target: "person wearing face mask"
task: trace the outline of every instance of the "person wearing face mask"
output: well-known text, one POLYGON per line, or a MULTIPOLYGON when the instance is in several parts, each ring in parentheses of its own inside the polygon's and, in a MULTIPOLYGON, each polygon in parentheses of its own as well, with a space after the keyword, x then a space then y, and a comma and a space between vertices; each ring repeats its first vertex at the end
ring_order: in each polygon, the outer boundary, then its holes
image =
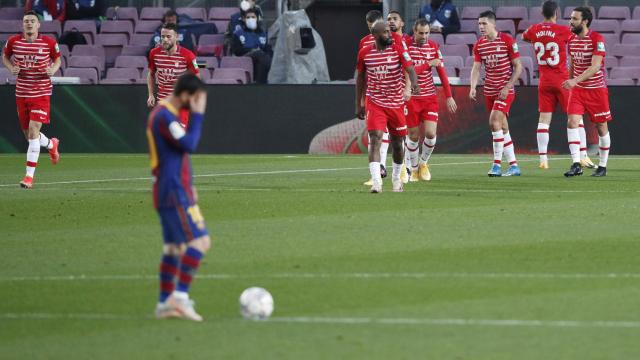
POLYGON ((267 78, 269 70, 271 66, 272 50, 270 46, 267 42, 268 37, 267 32, 260 27, 258 21, 258 12, 254 9, 250 9, 245 12, 243 19, 244 26, 234 32, 231 44, 231 51, 234 56, 247 56, 251 57, 253 61, 254 79, 257 83, 267 83, 267 78))
POLYGON ((419 14, 419 18, 424 18, 430 25, 430 33, 441 33, 445 36, 451 33, 457 33, 460 29, 460 22, 456 7, 452 4, 452 0, 431 0, 429 4, 424 5, 419 14))
POLYGON ((243 19, 245 12, 251 9, 257 11, 258 22, 262 19, 263 15, 260 6, 256 4, 255 0, 242 0, 239 4, 239 11, 231 15, 227 31, 231 35, 232 35, 243 26, 243 19))

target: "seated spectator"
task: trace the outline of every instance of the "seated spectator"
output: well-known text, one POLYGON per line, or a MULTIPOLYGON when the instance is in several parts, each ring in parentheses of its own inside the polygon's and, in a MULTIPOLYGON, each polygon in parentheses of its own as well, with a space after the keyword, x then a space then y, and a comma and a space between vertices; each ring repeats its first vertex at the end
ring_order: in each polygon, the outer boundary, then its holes
POLYGON ((175 10, 168 10, 163 16, 162 20, 162 24, 155 32, 151 39, 150 46, 152 48, 158 46, 161 42, 161 30, 164 24, 176 24, 178 27, 178 41, 181 46, 195 53, 196 50, 195 47, 190 29, 185 27, 181 27, 179 23, 179 16, 175 10))
POLYGON ((107 0, 66 0, 66 20, 94 20, 98 21, 106 15, 107 4, 107 0))
POLYGON ((267 41, 268 37, 267 32, 260 27, 258 23, 258 10, 254 9, 250 9, 244 12, 243 20, 243 24, 239 29, 234 32, 231 45, 231 51, 234 56, 246 56, 251 57, 253 61, 254 77, 255 81, 259 83, 267 83, 267 79, 273 53, 271 48, 267 41))
POLYGON ((428 3, 421 9, 419 17, 426 19, 429 23, 431 32, 436 33, 441 33, 445 36, 451 33, 457 33, 460 29, 460 22, 456 7, 452 4, 452 0, 431 0, 429 5, 428 3))
POLYGON ((238 30, 242 27, 243 23, 244 12, 250 9, 253 9, 257 11, 258 21, 261 21, 263 16, 260 6, 256 4, 256 0, 242 0, 239 5, 239 11, 231 15, 227 30, 227 33, 231 36, 238 30))
POLYGON ((38 15, 38 16, 42 21, 46 21, 57 20, 64 23, 66 13, 65 8, 65 0, 27 0, 25 7, 25 11, 35 11, 38 15))

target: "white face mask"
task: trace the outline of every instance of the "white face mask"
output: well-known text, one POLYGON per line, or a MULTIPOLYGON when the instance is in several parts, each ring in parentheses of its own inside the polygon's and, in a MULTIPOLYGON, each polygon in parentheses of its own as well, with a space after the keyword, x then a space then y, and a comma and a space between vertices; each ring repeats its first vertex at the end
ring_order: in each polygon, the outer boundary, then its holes
POLYGON ((242 11, 246 11, 250 9, 251 7, 251 5, 249 1, 244 0, 240 2, 240 8, 242 11))
POLYGON ((253 30, 257 29, 257 19, 255 18, 250 18, 246 19, 246 25, 248 29, 253 30))

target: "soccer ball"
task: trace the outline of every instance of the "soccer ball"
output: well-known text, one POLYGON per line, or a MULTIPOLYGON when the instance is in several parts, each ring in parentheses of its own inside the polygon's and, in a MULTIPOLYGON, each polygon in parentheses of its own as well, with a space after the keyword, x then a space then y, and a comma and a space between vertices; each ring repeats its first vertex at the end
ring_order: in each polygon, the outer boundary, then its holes
POLYGON ((241 315, 246 319, 255 320, 264 320, 270 317, 274 309, 274 303, 273 298, 269 292, 266 289, 258 287, 251 287, 243 291, 239 299, 241 315))

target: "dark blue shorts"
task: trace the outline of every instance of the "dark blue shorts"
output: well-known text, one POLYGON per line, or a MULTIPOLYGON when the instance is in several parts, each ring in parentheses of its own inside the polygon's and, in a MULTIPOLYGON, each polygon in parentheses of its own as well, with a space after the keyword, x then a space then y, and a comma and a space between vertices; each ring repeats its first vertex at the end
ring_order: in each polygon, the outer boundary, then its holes
POLYGON ((208 235, 204 219, 197 204, 192 205, 187 205, 170 208, 161 208, 157 210, 159 215, 163 233, 164 244, 180 244, 185 243, 202 236, 208 235))

